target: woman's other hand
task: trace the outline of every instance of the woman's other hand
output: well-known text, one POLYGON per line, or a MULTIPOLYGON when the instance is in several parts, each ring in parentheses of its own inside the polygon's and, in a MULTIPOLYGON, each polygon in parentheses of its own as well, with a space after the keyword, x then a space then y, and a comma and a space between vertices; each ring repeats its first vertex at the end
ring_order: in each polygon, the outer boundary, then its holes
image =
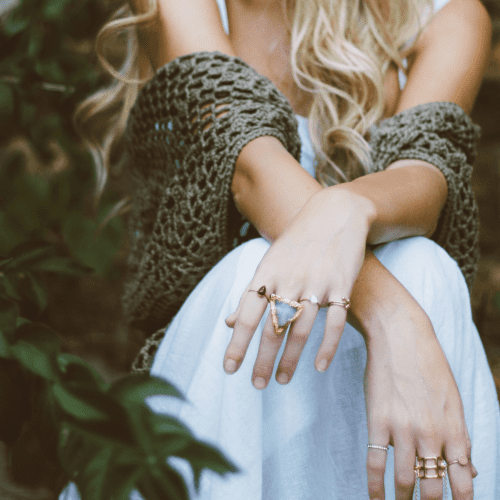
MULTIPOLYGON (((267 296, 274 294, 298 302, 303 300, 304 310, 301 315, 291 326, 286 339, 286 345, 276 373, 278 383, 285 384, 291 380, 319 309, 318 304, 305 299, 315 296, 320 304, 350 297, 352 289, 364 260, 367 236, 371 222, 374 216, 372 204, 365 198, 339 186, 322 190, 313 195, 283 233, 272 245, 262 260, 237 309, 225 322, 234 330, 224 358, 225 372, 234 373, 242 363, 251 340, 268 305, 267 300, 256 292, 265 285, 267 296)), ((286 334, 276 335, 270 313, 264 327, 252 378, 254 386, 259 389, 265 388, 271 378, 276 357, 286 334)), ((345 325, 347 312, 342 306, 332 305, 328 309, 324 337, 316 356, 315 367, 320 371, 325 371, 333 359, 345 325)))
MULTIPOLYGON (((427 315, 409 293, 402 292, 398 297, 397 304, 381 304, 377 315, 372 315, 370 327, 365 329, 368 357, 365 373, 365 390, 369 443, 381 446, 393 445, 394 449, 396 500, 411 500, 415 484, 414 470, 416 457, 444 457, 447 462, 467 457, 467 465, 454 464, 449 467, 448 474, 454 499, 469 500, 473 498, 472 480, 477 474, 470 460, 471 454, 470 443, 461 398, 453 374, 427 315)), ((386 453, 382 450, 369 448, 367 466, 370 499, 384 499, 384 480, 386 453)), ((420 484, 421 498, 426 500, 443 498, 443 479, 421 479, 420 484)))

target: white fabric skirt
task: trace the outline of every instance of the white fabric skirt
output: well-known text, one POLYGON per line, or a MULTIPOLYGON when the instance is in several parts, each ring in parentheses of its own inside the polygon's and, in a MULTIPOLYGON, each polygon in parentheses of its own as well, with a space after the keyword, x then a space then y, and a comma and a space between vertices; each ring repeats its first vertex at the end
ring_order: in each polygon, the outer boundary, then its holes
MULTIPOLYGON (((245 360, 236 375, 226 375, 223 369, 223 356, 232 334, 224 320, 236 307, 269 245, 264 239, 256 239, 239 246, 215 266, 190 295, 170 326, 155 358, 151 373, 172 382, 188 398, 185 404, 168 397, 154 396, 147 401, 154 411, 175 416, 191 428, 196 436, 222 450, 242 472, 221 477, 209 471, 203 472, 199 494, 191 488, 191 498, 202 500, 368 500, 366 473, 367 431, 363 386, 366 351, 361 335, 347 324, 334 360, 326 373, 318 373, 314 367, 314 360, 323 335, 326 311, 321 309, 292 380, 287 386, 281 386, 272 378, 266 390, 257 391, 250 382, 266 314, 250 345, 245 360)), ((472 442, 472 460, 479 473, 474 482, 475 500, 500 500, 500 412, 494 383, 480 338, 472 321, 468 289, 458 266, 438 245, 422 236, 389 243, 378 248, 375 253, 380 260, 412 294, 429 315, 457 382, 464 405, 467 424, 472 442)), ((394 499, 394 456, 390 447, 385 480, 387 500, 394 499)), ((73 500, 79 497, 72 484, 61 495, 60 500, 73 500)), ((191 483, 189 467, 177 458, 174 463, 191 483)), ((130 498, 141 498, 137 493, 130 498)))

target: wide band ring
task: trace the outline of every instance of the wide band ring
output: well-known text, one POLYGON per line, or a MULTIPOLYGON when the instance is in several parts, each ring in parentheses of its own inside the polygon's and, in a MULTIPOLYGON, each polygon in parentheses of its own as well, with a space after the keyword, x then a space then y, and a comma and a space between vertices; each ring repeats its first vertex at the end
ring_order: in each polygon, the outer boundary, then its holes
POLYGON ((447 471, 447 464, 445 460, 441 457, 416 457, 416 464, 414 469, 415 473, 415 478, 418 479, 445 478, 447 471))

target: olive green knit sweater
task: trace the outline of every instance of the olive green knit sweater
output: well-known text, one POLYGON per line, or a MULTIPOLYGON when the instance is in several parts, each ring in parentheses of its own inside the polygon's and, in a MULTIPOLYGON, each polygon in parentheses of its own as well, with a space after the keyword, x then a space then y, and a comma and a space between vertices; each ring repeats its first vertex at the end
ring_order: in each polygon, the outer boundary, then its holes
MULTIPOLYGON (((125 313, 132 324, 148 333, 167 325, 189 294, 209 270, 232 249, 244 241, 260 235, 238 213, 232 200, 231 183, 237 157, 247 143, 260 136, 275 136, 298 161, 300 157, 300 143, 295 116, 288 102, 267 78, 261 76, 239 59, 222 54, 202 52, 178 58, 159 70, 155 76, 141 91, 131 112, 125 135, 130 169, 134 181, 133 208, 130 220, 130 237, 129 274, 123 298, 125 313)), ((371 139, 373 164, 372 171, 382 170, 397 159, 410 158, 425 160, 439 167, 447 179, 449 195, 434 238, 458 262, 470 286, 473 282, 477 261, 477 210, 470 186, 471 167, 479 132, 461 108, 451 103, 432 103, 411 109, 383 122, 372 130, 371 139)))

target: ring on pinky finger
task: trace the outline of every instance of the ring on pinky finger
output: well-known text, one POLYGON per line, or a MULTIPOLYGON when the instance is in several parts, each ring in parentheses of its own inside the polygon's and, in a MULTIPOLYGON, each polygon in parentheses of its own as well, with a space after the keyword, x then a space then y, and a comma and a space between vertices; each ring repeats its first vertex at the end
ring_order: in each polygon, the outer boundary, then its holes
POLYGON ((369 499, 385 499, 385 488, 384 479, 386 467, 388 446, 384 446, 382 443, 388 442, 388 436, 385 440, 381 435, 376 439, 371 439, 369 444, 367 444, 367 464, 366 462, 368 486, 369 499))

